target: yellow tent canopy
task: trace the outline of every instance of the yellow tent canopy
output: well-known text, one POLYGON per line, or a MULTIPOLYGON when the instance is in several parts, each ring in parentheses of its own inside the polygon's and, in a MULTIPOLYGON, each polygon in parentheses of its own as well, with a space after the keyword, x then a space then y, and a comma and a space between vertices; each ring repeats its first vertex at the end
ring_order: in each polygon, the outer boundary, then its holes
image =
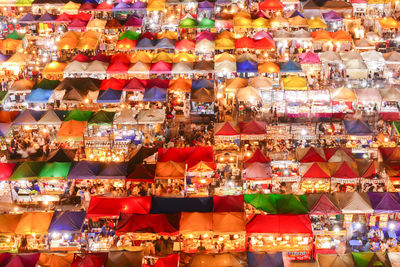
POLYGON ((81 4, 70 1, 67 3, 62 7, 61 6, 61 11, 69 14, 73 14, 78 13, 80 8, 81 4))
POLYGON ((195 60, 195 56, 193 54, 183 53, 177 53, 179 54, 174 54, 173 59, 173 63, 186 62, 194 62, 195 60))
POLYGON ((23 213, 19 221, 15 230, 15 234, 27 235, 28 234, 47 234, 47 232, 53 216, 53 212, 26 212, 24 213, 23 213))
POLYGON ((66 64, 64 63, 62 63, 54 61, 52 62, 47 64, 44 68, 42 72, 44 75, 47 74, 61 74, 63 73, 65 68, 66 68, 66 64))
POLYGON ((283 88, 286 90, 307 90, 307 83, 305 77, 291 76, 290 77, 282 78, 283 88))
POLYGON ((190 92, 191 90, 192 84, 192 80, 190 79, 179 78, 175 80, 170 80, 169 83, 168 90, 173 91, 179 91, 190 92))
POLYGON ((331 94, 332 100, 337 101, 353 102, 357 100, 356 94, 355 94, 354 90, 346 87, 341 87, 343 88, 333 89, 331 90, 331 94))
POLYGON ((98 39, 88 38, 82 38, 79 42, 76 47, 76 49, 81 50, 95 50, 97 48, 98 44, 98 39))
POLYGON ((327 25, 321 18, 317 17, 313 17, 315 18, 307 19, 308 27, 311 28, 318 28, 323 29, 327 28, 327 25))
POLYGON ((152 63, 156 63, 160 61, 163 61, 167 63, 172 63, 173 61, 173 57, 174 55, 172 53, 160 52, 156 54, 155 54, 152 59, 152 63))
POLYGON ((57 44, 58 49, 61 50, 75 49, 79 42, 79 39, 74 38, 70 37, 64 37, 60 39, 60 40, 57 44))
POLYGON ((252 20, 251 18, 239 17, 238 18, 234 18, 234 27, 237 28, 251 28, 252 26, 252 20))
POLYGON ((269 20, 265 19, 267 18, 260 17, 252 21, 252 27, 255 28, 267 28, 269 25, 269 20))
POLYGON ((157 33, 157 39, 167 38, 170 39, 177 39, 178 35, 178 33, 176 32, 171 31, 167 30, 166 31, 160 32, 157 33))
POLYGON ((232 32, 228 31, 224 31, 221 33, 217 34, 217 38, 215 39, 234 39, 234 36, 232 32))
POLYGON ((1 215, 0 216, 0 233, 14 234, 16 228, 22 216, 22 214, 3 214, 1 215))
POLYGON ((147 9, 149 11, 160 11, 165 9, 165 0, 151 0, 148 2, 147 9))
POLYGON ((22 40, 17 40, 9 38, 1 41, 1 50, 6 51, 16 51, 18 47, 22 44, 22 40))
POLYGON ((26 56, 24 54, 17 52, 8 59, 4 64, 9 65, 26 65, 26 56))
POLYGON ((233 39, 229 39, 223 38, 224 39, 219 39, 215 41, 215 49, 218 50, 224 50, 235 49, 235 41, 233 39))
POLYGON ((143 51, 137 51, 136 54, 135 54, 131 57, 131 61, 132 63, 136 63, 140 61, 144 63, 151 63, 152 61, 153 54, 149 52, 143 51))
POLYGON ((304 18, 298 15, 294 17, 288 19, 289 23, 290 26, 293 27, 307 27, 308 25, 307 20, 304 18))
POLYGON ((40 253, 40 258, 39 256, 38 264, 43 267, 70 267, 72 263, 74 258, 74 254, 72 253, 40 253))
POLYGON ((216 55, 215 56, 215 62, 220 62, 225 61, 236 62, 236 56, 232 54, 230 54, 226 52, 224 52, 224 53, 216 55))
POLYGON ((97 18, 89 21, 86 27, 87 30, 101 30, 105 29, 106 23, 107 25, 107 20, 97 19, 97 18))
POLYGON ((203 213, 199 212, 182 212, 180 222, 180 232, 184 234, 184 233, 205 232, 211 232, 213 229, 213 213, 207 212, 203 213))
POLYGON ((384 17, 386 18, 379 19, 379 23, 382 28, 385 29, 390 29, 399 28, 400 25, 398 21, 391 17, 384 17))

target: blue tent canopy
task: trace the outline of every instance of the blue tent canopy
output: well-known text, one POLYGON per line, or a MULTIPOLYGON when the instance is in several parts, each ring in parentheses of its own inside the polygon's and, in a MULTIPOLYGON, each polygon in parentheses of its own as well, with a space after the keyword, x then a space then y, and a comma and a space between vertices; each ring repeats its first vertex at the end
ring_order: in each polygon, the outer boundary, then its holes
POLYGON ((301 16, 299 17, 305 18, 304 15, 297 10, 296 10, 291 14, 290 18, 296 17, 297 16, 301 16))
POLYGON ((360 136, 367 135, 371 135, 372 133, 371 129, 369 127, 368 123, 360 120, 345 120, 343 121, 346 134, 351 135, 356 135, 360 136))
POLYGON ((155 49, 155 48, 152 41, 151 40, 147 38, 142 38, 144 39, 139 40, 137 43, 135 48, 139 50, 142 49, 144 50, 149 49, 155 49))
POLYGON ((132 9, 131 5, 125 2, 121 1, 117 4, 113 6, 112 11, 126 11, 132 9))
POLYGON ((122 92, 121 90, 108 89, 99 94, 97 101, 97 103, 119 103, 121 102, 122 92))
POLYGON ((100 165, 100 169, 96 177, 98 179, 125 179, 127 174, 127 169, 125 164, 123 163, 119 163, 111 162, 109 163, 100 165))
POLYGON ((283 63, 279 63, 280 71, 281 73, 290 72, 302 72, 302 70, 300 64, 291 60, 290 61, 283 63))
POLYGON ((159 39, 154 47, 160 49, 174 49, 175 47, 175 41, 167 38, 165 37, 166 38, 159 39))
POLYGON ((165 102, 166 100, 166 98, 167 90, 162 88, 156 87, 154 87, 150 89, 146 89, 144 94, 143 101, 150 101, 154 102, 159 101, 165 102))
POLYGON ((49 90, 38 88, 33 90, 32 90, 28 96, 26 97, 26 101, 29 103, 48 103, 49 99, 52 95, 53 94, 53 90, 49 90))
POLYGON ((193 90, 197 90, 203 88, 205 88, 209 90, 214 88, 214 82, 213 80, 202 78, 204 79, 194 80, 192 82, 192 88, 193 90))
POLYGON ((237 72, 246 73, 257 73, 258 71, 258 66, 257 62, 253 62, 248 60, 246 60, 242 62, 237 62, 237 72))
POLYGON ((187 198, 173 198, 153 197, 151 203, 151 209, 150 213, 157 214, 167 213, 190 212, 213 212, 213 197, 187 198))
POLYGON ((53 214, 52 220, 48 229, 48 232, 70 232, 77 233, 81 231, 86 215, 86 211, 55 211, 54 216, 53 214))
POLYGON ((98 174, 100 168, 100 164, 98 162, 78 161, 80 162, 75 162, 71 168, 67 176, 67 179, 96 179, 97 177, 97 172, 98 174))
POLYGON ((247 252, 247 255, 248 267, 284 267, 284 264, 282 256, 282 252, 273 253, 261 252, 247 252))

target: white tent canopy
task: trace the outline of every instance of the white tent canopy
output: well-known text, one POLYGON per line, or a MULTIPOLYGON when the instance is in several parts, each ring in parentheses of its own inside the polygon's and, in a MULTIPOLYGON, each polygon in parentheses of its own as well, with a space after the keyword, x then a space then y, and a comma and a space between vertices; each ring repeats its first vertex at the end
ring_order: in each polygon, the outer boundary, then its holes
POLYGON ((372 213, 374 212, 367 194, 366 193, 354 192, 347 192, 345 193, 337 193, 337 195, 339 202, 339 206, 341 209, 342 213, 364 214, 372 213))

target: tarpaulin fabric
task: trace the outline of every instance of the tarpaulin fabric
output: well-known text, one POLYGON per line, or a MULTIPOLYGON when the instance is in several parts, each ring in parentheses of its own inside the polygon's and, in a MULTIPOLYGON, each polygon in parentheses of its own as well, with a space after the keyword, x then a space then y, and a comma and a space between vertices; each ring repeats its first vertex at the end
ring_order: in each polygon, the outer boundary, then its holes
POLYGON ((213 212, 213 197, 187 198, 171 198, 157 197, 153 197, 151 201, 151 209, 150 213, 155 214, 169 213, 186 212, 213 212))
POLYGON ((38 234, 46 234, 48 233, 48 229, 51 222, 53 216, 53 212, 26 212, 24 213, 23 213, 19 221, 15 230, 15 234, 23 235, 38 234))
POLYGON ((289 194, 290 195, 268 194, 244 194, 244 200, 255 208, 262 210, 268 213, 277 214, 306 214, 309 212, 307 206, 305 195, 299 195, 297 196, 289 194))
POLYGON ((18 111, 10 111, 0 110, 0 123, 12 123, 13 121, 16 117, 18 115, 18 111))
POLYGON ((86 211, 55 211, 49 227, 47 232, 66 232, 79 233, 82 229, 86 215, 86 211))
POLYGON ((266 123, 261 121, 257 121, 251 120, 253 121, 245 122, 240 122, 239 125, 241 134, 248 135, 262 135, 266 134, 266 123))
POLYGON ((321 162, 315 162, 313 163, 306 163, 301 165, 305 166, 304 165, 308 168, 302 176, 304 178, 331 178, 329 166, 326 165, 328 164, 321 162))
POLYGON ((180 225, 179 229, 181 234, 189 233, 204 232, 209 232, 213 231, 213 213, 209 212, 182 212, 180 221, 180 225))
POLYGON ((352 252, 353 259, 356 267, 381 266, 384 267, 389 267, 391 266, 390 261, 386 252, 352 252))
POLYGON ((9 234, 14 234, 20 220, 22 216, 22 214, 1 214, 0 217, 0 233, 9 234))
POLYGON ((100 168, 100 164, 101 163, 97 162, 79 161, 74 163, 69 172, 67 178, 70 179, 95 179, 98 172, 100 168))
POLYGON ((356 266, 353 260, 352 254, 317 254, 316 261, 319 267, 340 267, 344 266, 349 267, 356 267, 356 266))
POLYGON ((270 178, 272 178, 272 171, 270 166, 266 163, 252 162, 254 163, 246 163, 243 168, 242 173, 242 179, 245 180, 264 180, 270 178))
POLYGON ((256 162, 261 163, 268 163, 272 160, 270 158, 265 156, 260 149, 257 149, 250 158, 247 159, 243 162, 246 163, 252 163, 256 162))
POLYGON ((157 87, 154 87, 150 89, 146 89, 143 97, 142 101, 146 101, 155 102, 159 101, 164 102, 166 101, 166 97, 167 91, 166 89, 157 87))
POLYGON ((312 228, 310 219, 308 215, 300 215, 286 214, 284 215, 256 215, 247 223, 246 230, 247 233, 255 233, 294 234, 305 234, 312 235, 312 228))
POLYGON ((212 213, 212 228, 213 232, 218 233, 233 233, 244 232, 246 228, 245 216, 243 212, 216 212, 212 213))
POLYGON ((148 214, 150 210, 150 206, 152 202, 152 197, 121 197, 117 198, 107 197, 92 197, 90 201, 89 207, 87 211, 87 218, 118 218, 121 212, 122 213, 148 214))
POLYGON ((371 203, 367 194, 366 193, 356 192, 348 192, 346 193, 337 193, 337 195, 339 202, 339 206, 343 214, 351 214, 353 213, 358 214, 369 214, 374 212, 371 203))
POLYGON ((35 125, 42 115, 44 113, 40 111, 29 110, 31 109, 27 109, 23 111, 15 118, 15 119, 13 122, 14 125, 35 125))
POLYGON ((10 177, 13 172, 14 169, 16 165, 15 163, 0 163, 0 170, 1 168, 0 177, 0 181, 7 181, 10 177))
POLYGON ((40 253, 40 258, 39 256, 38 264, 43 267, 70 267, 74 259, 74 254, 70 253, 40 253))
MULTIPOLYGON (((38 125, 61 125, 62 121, 60 117, 57 113, 60 111, 57 111, 57 112, 52 109, 50 109, 46 111, 46 112, 37 122, 38 125)), ((62 114, 61 112, 60 115, 62 114)))
POLYGON ((215 131, 214 135, 217 136, 239 136, 240 132, 239 127, 238 129, 237 125, 233 122, 226 121, 228 122, 221 123, 217 123, 215 126, 215 131))
POLYGON ((65 121, 73 120, 78 121, 88 121, 91 117, 93 113, 92 111, 85 111, 77 109, 73 109, 75 110, 69 111, 67 112, 66 117, 64 120, 65 121))
POLYGON ((343 122, 346 134, 351 135, 356 135, 358 136, 363 135, 370 135, 372 134, 372 130, 369 128, 368 123, 360 120, 344 120, 343 122))
POLYGON ((154 183, 154 181, 156 166, 155 164, 136 164, 133 171, 128 174, 126 178, 127 181, 137 182, 154 183))
POLYGON ((331 171, 331 177, 340 178, 359 178, 359 175, 356 168, 356 164, 353 162, 341 162, 343 163, 332 164, 331 171))
POLYGON ((219 196, 215 195, 214 197, 213 195, 213 211, 216 212, 243 212, 244 210, 244 197, 243 195, 239 195, 235 196, 234 195, 230 196, 219 196))
POLYGON ((194 254, 190 254, 181 253, 181 258, 185 260, 186 266, 181 263, 183 266, 198 267, 216 266, 221 267, 243 267, 247 266, 246 253, 242 252, 230 252, 231 253, 208 254, 199 254, 201 253, 194 254), (190 261, 187 265, 186 260, 190 261))
POLYGON ((179 229, 176 228, 170 223, 166 214, 147 214, 143 215, 133 214, 128 214, 122 213, 119 219, 117 224, 116 229, 117 234, 130 233, 156 233, 162 235, 169 235, 178 234, 179 229))
POLYGON ((87 122, 90 124, 105 125, 109 125, 113 123, 115 112, 112 112, 101 110, 100 111, 93 115, 89 121, 87 122))
POLYGON ((310 147, 308 148, 297 148, 296 151, 296 158, 299 162, 303 163, 320 162, 325 162, 326 160, 322 149, 314 147, 310 147))
POLYGON ((107 261, 105 266, 108 267, 142 267, 143 253, 143 251, 109 251, 107 261))
POLYGON ((75 255, 74 261, 72 262, 71 267, 94 267, 105 266, 107 260, 108 254, 109 253, 91 253, 89 254, 75 255))
POLYGON ((247 253, 247 257, 248 267, 284 267, 283 257, 282 256, 282 252, 269 253, 267 252, 252 252, 248 251, 247 253))
POLYGON ((33 90, 32 90, 30 94, 26 97, 26 101, 29 103, 48 103, 49 99, 52 95, 53 94, 53 90, 50 90, 38 88, 33 90))
POLYGON ((44 162, 36 162, 26 161, 28 162, 24 162, 15 169, 12 174, 9 178, 10 182, 12 180, 33 179, 37 179, 40 172, 44 165, 44 162))
POLYGON ((122 95, 122 91, 120 90, 108 89, 99 94, 96 102, 99 103, 120 103, 121 101, 122 95))
POLYGON ((185 163, 183 162, 176 162, 172 161, 160 162, 158 161, 156 165, 155 175, 157 179, 181 179, 185 177, 185 163))
POLYGON ((259 3, 259 9, 262 10, 282 10, 284 6, 279 0, 266 0, 263 2, 259 3))
POLYGON ((35 267, 37 263, 40 256, 40 253, 33 253, 31 254, 24 254, 12 255, 9 260, 7 264, 4 266, 9 267, 35 267))
POLYGON ((87 124, 87 121, 80 121, 71 120, 67 121, 63 121, 61 125, 57 134, 57 140, 65 140, 82 141, 87 124))
MULTIPOLYGON (((326 194, 321 194, 319 198, 310 210, 310 214, 317 215, 337 215, 341 214, 340 209, 328 198, 326 194)), ((308 203, 308 198, 307 201, 308 203)))
POLYGON ((179 262, 179 254, 175 253, 175 254, 168 255, 167 257, 162 257, 158 258, 157 262, 155 263, 154 267, 173 267, 178 266, 179 262))
POLYGON ((368 192, 368 196, 369 198, 375 213, 396 213, 400 212, 400 197, 397 193, 381 192, 383 193, 377 192, 368 192))
POLYGON ((108 163, 104 163, 100 164, 100 167, 98 172, 96 176, 97 179, 125 179, 127 172, 125 163, 114 162, 110 162, 108 163))
POLYGON ((158 148, 158 162, 174 161, 175 162, 194 162, 196 163, 200 161, 210 162, 214 162, 214 156, 213 147, 208 146, 206 147, 202 147, 198 147, 176 148, 158 148))
POLYGON ((38 176, 39 179, 66 179, 70 168, 72 163, 70 162, 53 162, 49 163, 45 163, 38 176))

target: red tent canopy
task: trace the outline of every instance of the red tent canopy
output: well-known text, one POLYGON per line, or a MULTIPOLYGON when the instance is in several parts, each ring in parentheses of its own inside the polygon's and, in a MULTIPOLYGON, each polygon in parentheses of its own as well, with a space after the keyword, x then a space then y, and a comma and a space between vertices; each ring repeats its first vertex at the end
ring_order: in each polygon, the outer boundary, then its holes
POLYGON ((340 166, 333 175, 331 175, 332 177, 339 178, 358 178, 359 176, 356 172, 356 171, 351 168, 348 164, 347 162, 342 162, 340 165, 340 166))
POLYGON ((162 257, 158 258, 157 262, 155 263, 154 267, 173 267, 178 266, 179 260, 179 254, 171 254, 166 257, 162 257))
POLYGON ((126 178, 127 181, 138 182, 143 182, 152 183, 154 182, 155 172, 156 165, 154 164, 137 164, 135 168, 126 178))
POLYGON ((115 62, 110 64, 108 67, 106 72, 108 73, 123 74, 127 73, 127 72, 129 68, 129 64, 128 64, 118 61, 115 62))
POLYGON ((299 162, 303 163, 320 162, 324 162, 326 161, 322 155, 320 155, 314 147, 310 147, 306 153, 299 161, 299 162))
POLYGON ((366 164, 368 164, 368 167, 366 168, 360 169, 360 167, 358 168, 359 170, 360 177, 365 178, 371 178, 375 177, 377 173, 375 163, 375 161, 370 161, 366 164))
POLYGON ((227 122, 229 121, 225 122, 223 126, 216 132, 215 133, 214 135, 219 136, 234 136, 239 135, 239 133, 231 124, 231 122, 227 122))
POLYGON ((73 59, 72 61, 76 61, 74 60, 81 62, 90 62, 90 57, 85 55, 81 53, 78 53, 73 59))
POLYGON ((258 49, 274 49, 275 47, 275 42, 273 40, 266 38, 261 38, 263 39, 256 40, 255 43, 255 48, 258 49))
POLYGON ((270 158, 265 156, 261 151, 260 149, 257 149, 251 157, 246 160, 245 159, 245 163, 252 163, 256 162, 263 163, 268 163, 272 160, 270 158))
POLYGON ((308 214, 301 215, 283 214, 281 215, 256 215, 247 223, 246 228, 246 233, 260 233, 293 234, 308 234, 312 235, 312 228, 310 219, 308 214))
POLYGON ((195 41, 186 38, 177 42, 176 41, 175 48, 177 50, 188 50, 192 51, 195 50, 195 41))
POLYGON ((123 89, 123 90, 128 91, 144 91, 146 87, 147 83, 148 80, 140 79, 139 79, 135 77, 130 80, 128 80, 123 89))
POLYGON ((71 267, 94 267, 105 266, 107 259, 107 253, 92 253, 88 254, 80 255, 75 253, 75 257, 72 263, 71 267))
POLYGON ((113 55, 110 60, 110 63, 114 63, 118 61, 123 63, 126 64, 130 64, 131 62, 130 56, 127 54, 123 53, 119 53, 114 55, 113 55))
POLYGON ((118 218, 121 212, 122 213, 148 214, 150 210, 151 202, 151 197, 123 197, 119 198, 105 197, 92 197, 90 203, 87 213, 87 218, 118 218))
POLYGON ((303 178, 329 178, 331 177, 328 169, 328 172, 322 169, 320 165, 316 162, 314 162, 309 168, 303 176, 303 178))
POLYGON ((235 47, 236 49, 245 48, 255 48, 255 41, 253 39, 246 36, 243 37, 235 40, 235 47))
POLYGON ((312 209, 311 208, 310 214, 319 215, 336 215, 341 214, 341 212, 338 207, 336 207, 328 197, 324 194, 322 194, 319 199, 315 204, 312 209))
POLYGON ((379 149, 382 155, 383 160, 388 160, 390 156, 394 151, 397 148, 395 147, 383 147, 379 148, 379 149))
POLYGON ((282 10, 284 6, 279 0, 267 0, 259 4, 259 9, 262 10, 282 10))
POLYGON ((96 10, 107 11, 112 11, 113 5, 113 3, 109 4, 108 1, 103 1, 103 2, 99 4, 96 8, 96 10))
POLYGON ((172 64, 170 63, 165 62, 161 60, 151 65, 150 72, 155 73, 167 73, 171 72, 172 68, 172 64))
POLYGON ((144 232, 145 233, 155 233, 165 235, 174 235, 179 233, 179 229, 172 226, 168 219, 166 214, 147 214, 143 215, 133 214, 121 214, 121 217, 118 222, 116 229, 117 234, 132 233, 144 232))
POLYGON ((176 148, 159 148, 158 153, 158 161, 163 162, 171 161, 178 162, 186 162, 191 164, 195 164, 201 161, 208 162, 214 162, 213 147, 209 147, 198 147, 176 148))
POLYGON ((0 110, 0 123, 12 123, 16 117, 19 113, 18 111, 10 111, 0 110))
POLYGON ((166 79, 155 78, 153 79, 148 80, 146 89, 147 88, 151 88, 154 87, 165 88, 165 89, 169 87, 169 81, 170 80, 166 79))
POLYGON ((332 148, 323 148, 326 160, 329 160, 335 153, 338 149, 338 147, 334 147, 332 148))
POLYGON ((241 133, 241 134, 250 135, 257 135, 266 134, 266 126, 265 122, 257 121, 251 120, 253 121, 245 122, 240 122, 239 125, 241 133))
POLYGON ((214 212, 243 212, 244 210, 244 197, 243 195, 239 195, 235 196, 234 195, 230 196, 215 196, 217 195, 213 196, 213 201, 214 209, 213 207, 214 212))
POLYGON ((146 31, 146 32, 142 34, 140 39, 149 38, 147 39, 153 40, 157 39, 157 33, 153 33, 153 32, 146 31))
POLYGON ((114 89, 115 90, 122 90, 124 87, 126 83, 126 80, 122 79, 119 79, 111 78, 109 79, 104 79, 101 83, 99 89, 100 90, 114 89))
POLYGON ((15 163, 0 163, 0 170, 1 168, 0 177, 0 181, 7 181, 11 175, 16 165, 15 163))

